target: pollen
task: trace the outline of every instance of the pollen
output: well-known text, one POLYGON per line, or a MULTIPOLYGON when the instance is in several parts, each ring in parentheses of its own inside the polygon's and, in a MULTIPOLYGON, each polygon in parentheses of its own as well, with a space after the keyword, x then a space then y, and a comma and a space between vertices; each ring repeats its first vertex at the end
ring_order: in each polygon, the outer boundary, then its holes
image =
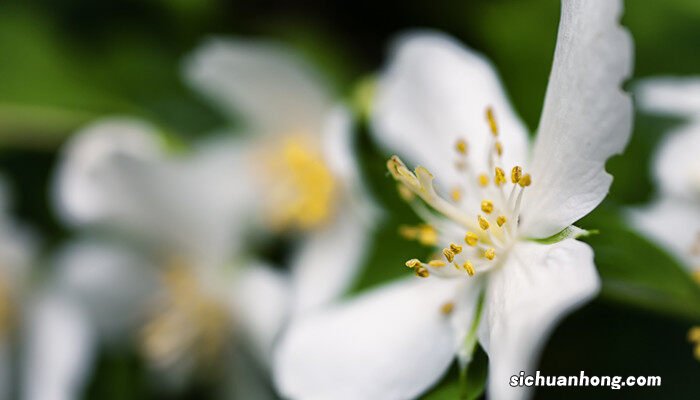
POLYGON ((489 183, 489 178, 487 174, 482 173, 482 174, 479 175, 478 180, 478 184, 482 187, 486 187, 489 183))
POLYGON ((451 251, 455 254, 460 254, 462 251, 463 250, 462 246, 458 245, 454 243, 451 243, 449 247, 451 251))
POLYGON ((503 169, 499 167, 495 167, 495 172, 494 183, 498 186, 500 186, 506 183, 506 179, 504 170, 503 169))
POLYGON ((447 264, 444 261, 435 259, 428 262, 428 264, 429 266, 438 268, 443 267, 447 264))
POLYGON ((465 139, 458 139, 455 145, 455 149, 458 153, 462 155, 466 155, 468 151, 468 145, 465 139))
POLYGON ((498 136, 498 132, 499 133, 497 124, 493 109, 490 105, 486 110, 486 118, 489 125, 490 130, 493 136, 498 136))
POLYGON ((494 147, 496 152, 498 156, 502 156, 503 152, 503 146, 501 142, 500 141, 496 141, 494 147))
POLYGON ((493 211, 494 207, 493 202, 488 200, 483 200, 481 203, 481 210, 486 213, 489 214, 493 211))
POLYGON ((484 252, 484 257, 488 259, 488 260, 492 260, 495 258, 496 254, 496 252, 494 248, 490 248, 484 252))
POLYGON ((418 267, 422 266, 422 264, 420 260, 414 258, 407 261, 406 261, 405 265, 409 268, 413 269, 418 267))
POLYGON ((475 246, 479 240, 477 235, 475 233, 471 232, 467 232, 465 236, 464 241, 470 246, 475 246))
POLYGON ((504 215, 499 215, 496 221, 498 226, 501 227, 508 221, 504 215))
POLYGON ((519 179, 518 183, 522 188, 530 186, 532 182, 530 174, 525 174, 519 179))
POLYGON ((448 315, 452 313, 454 309, 454 303, 452 302, 445 302, 440 308, 440 312, 445 315, 448 315))
POLYGON ((461 200, 462 196, 462 194, 459 188, 454 188, 451 192, 451 199, 452 197, 453 201, 458 202, 461 200))
POLYGON ((416 276, 423 278, 426 278, 430 276, 429 271, 425 268, 421 266, 415 269, 415 272, 416 276))
POLYGON ((475 274, 475 270, 471 262, 470 261, 466 261, 462 266, 463 269, 467 272, 469 276, 474 276, 475 274))
POLYGON ((488 230, 490 225, 488 221, 480 215, 478 217, 478 221, 479 225, 482 230, 488 230))
POLYGON ((452 262, 454 260, 455 254, 451 249, 447 248, 445 248, 442 253, 448 261, 448 262, 452 262))
POLYGON ((519 182, 522 176, 522 168, 519 166, 514 166, 511 171, 511 181, 514 185, 515 184, 519 182))

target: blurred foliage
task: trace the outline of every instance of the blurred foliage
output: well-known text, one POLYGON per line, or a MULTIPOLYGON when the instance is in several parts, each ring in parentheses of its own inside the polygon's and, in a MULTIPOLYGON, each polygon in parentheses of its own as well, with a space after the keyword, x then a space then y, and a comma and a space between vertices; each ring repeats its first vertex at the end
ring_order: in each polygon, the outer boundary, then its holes
MULTIPOLYGON (((322 68, 340 94, 351 95, 355 83, 383 66, 386 47, 395 34, 412 27, 427 27, 446 31, 492 59, 517 110, 533 133, 537 126, 554 49, 559 13, 558 0, 334 1, 287 2, 279 0, 240 2, 217 0, 92 1, 88 0, 4 0, 0 5, 0 169, 15 187, 19 215, 40 230, 49 244, 59 243, 67 234, 52 214, 49 197, 51 175, 61 143, 81 126, 103 115, 126 114, 145 118, 185 141, 221 125, 222 117, 186 87, 180 76, 181 59, 208 35, 267 36, 292 44, 322 68)), ((610 161, 608 168, 616 178, 606 205, 579 223, 582 227, 599 229, 602 233, 586 240, 595 248, 597 264, 604 279, 602 298, 569 317, 558 327, 542 357, 542 370, 551 373, 574 373, 582 369, 590 373, 663 375, 663 389, 633 392, 637 398, 691 398, 700 391, 696 377, 700 369, 683 338, 690 322, 700 320, 700 293, 674 259, 627 227, 619 213, 623 207, 648 201, 655 192, 648 165, 658 142, 676 121, 638 115, 634 136, 625 154, 610 161), (611 306, 607 300, 634 307, 611 306)), ((700 23, 700 3, 696 0, 627 0, 623 21, 636 40, 635 76, 700 74, 700 53, 697 40, 700 23)), ((386 213, 378 230, 363 273, 355 287, 355 293, 407 274, 403 260, 427 256, 430 250, 397 237, 399 225, 419 222, 411 210, 400 200, 385 167, 386 156, 373 145, 365 126, 359 126, 355 145, 367 185, 386 213)), ((143 381, 143 368, 132 356, 107 354, 101 357, 89 388, 90 398, 150 398, 154 390, 143 381)), ((538 391, 538 397, 616 398, 622 391, 565 391, 561 388, 538 391)), ((459 390, 454 368, 426 399, 452 399, 459 390)), ((201 398, 208 393, 195 389, 182 398, 201 398)), ((485 365, 485 358, 474 365, 485 365)))

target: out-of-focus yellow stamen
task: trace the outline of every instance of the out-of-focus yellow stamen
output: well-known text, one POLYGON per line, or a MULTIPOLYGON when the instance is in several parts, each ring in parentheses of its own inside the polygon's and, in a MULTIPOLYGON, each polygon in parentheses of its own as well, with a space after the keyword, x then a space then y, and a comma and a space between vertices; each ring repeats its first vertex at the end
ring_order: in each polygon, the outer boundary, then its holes
POLYGON ((471 262, 470 261, 466 261, 462 266, 463 269, 467 272, 469 276, 474 276, 475 274, 475 270, 471 262))
POLYGON ((495 150, 498 156, 502 156, 503 152, 503 146, 501 142, 500 141, 496 141, 494 146, 495 148, 495 150))
POLYGON ((421 266, 414 269, 416 276, 423 278, 427 278, 430 275, 428 270, 425 268, 421 266))
POLYGON ((688 341, 694 344, 694 349, 693 353, 695 358, 700 361, 700 326, 695 326, 690 329, 688 333, 688 341))
POLYGON ((475 233, 471 232, 467 232, 464 239, 467 244, 472 247, 476 245, 479 239, 477 235, 475 233))
POLYGON ((432 267, 441 268, 439 267, 443 267, 447 264, 444 261, 435 259, 428 262, 428 264, 432 267))
POLYGON ((494 248, 490 248, 484 252, 484 257, 488 259, 488 260, 492 260, 495 258, 496 254, 496 252, 494 248))
POLYGON ((454 303, 452 302, 445 302, 440 308, 441 313, 445 315, 448 315, 452 313, 454 309, 454 303))
POLYGON ((397 189, 400 196, 405 202, 410 202, 415 199, 415 194, 403 184, 399 183, 397 186, 397 189))
POLYGON ((478 179, 478 183, 481 187, 485 187, 488 186, 489 182, 489 178, 487 174, 482 173, 482 174, 479 175, 478 179))
POLYGON ((481 210, 486 213, 489 214, 493 211, 494 207, 493 202, 488 200, 483 200, 481 203, 481 210))
POLYGON ((447 248, 444 248, 442 254, 443 252, 444 257, 449 261, 447 262, 451 262, 454 260, 455 254, 451 249, 447 248))
POLYGON ((466 155, 468 151, 468 145, 465 139, 458 139, 455 145, 455 148, 458 153, 462 155, 466 155))
POLYGON ((489 126, 491 132, 493 136, 498 136, 498 132, 499 133, 497 124, 493 109, 490 105, 486 110, 486 116, 489 126))
POLYGON ((405 264, 408 268, 412 268, 410 269, 416 268, 422 265, 421 261, 417 259, 414 258, 414 259, 407 260, 405 264))
POLYGON ((495 171, 494 182, 497 186, 500 186, 506 183, 506 179, 504 170, 503 169, 499 167, 495 167, 495 171))
POLYGON ((490 225, 488 221, 480 215, 478 217, 478 221, 480 228, 484 230, 488 230, 490 225))
POLYGON ((520 166, 516 166, 512 168, 511 173, 511 182, 514 184, 518 183, 522 176, 522 169, 520 166))
POLYGON ((462 196, 462 194, 459 188, 454 188, 451 192, 451 197, 453 201, 458 202, 461 200, 462 196))
POLYGON ((530 186, 532 182, 530 174, 525 174, 519 179, 518 184, 522 187, 526 187, 530 186))
POLYGON ((461 253, 463 249, 462 246, 458 245, 454 243, 451 243, 449 246, 450 250, 455 254, 459 254, 461 253))
POLYGON ((421 224, 415 227, 406 225, 401 225, 399 228, 399 235, 408 240, 417 240, 421 244, 425 246, 434 246, 437 242, 438 234, 434 227, 428 224, 421 224))
POLYGON ((498 226, 501 227, 508 221, 504 215, 499 215, 496 221, 498 226))

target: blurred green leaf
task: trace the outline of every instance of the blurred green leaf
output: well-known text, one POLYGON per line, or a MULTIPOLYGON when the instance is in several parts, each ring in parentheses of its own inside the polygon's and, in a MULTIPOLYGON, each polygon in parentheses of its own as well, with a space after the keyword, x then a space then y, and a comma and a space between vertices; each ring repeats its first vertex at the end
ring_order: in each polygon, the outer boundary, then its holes
POLYGON ((486 386, 488 369, 488 358, 482 348, 477 346, 474 357, 467 370, 465 388, 464 392, 459 379, 459 369, 456 362, 442 381, 432 390, 422 397, 422 400, 474 400, 482 397, 486 386))
POLYGON ((601 294, 603 298, 659 312, 700 321, 700 286, 695 283, 685 269, 674 259, 654 244, 629 228, 617 213, 609 207, 602 207, 581 221, 582 226, 600 229, 601 234, 592 236, 585 239, 595 250, 595 262, 601 275, 603 284, 601 294))

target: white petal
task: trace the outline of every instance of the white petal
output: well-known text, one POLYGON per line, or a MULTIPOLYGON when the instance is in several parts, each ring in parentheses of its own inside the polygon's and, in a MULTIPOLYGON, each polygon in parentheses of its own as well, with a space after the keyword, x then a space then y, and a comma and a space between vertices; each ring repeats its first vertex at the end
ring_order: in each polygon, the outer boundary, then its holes
POLYGON ((635 90, 637 101, 641 109, 657 113, 687 117, 696 118, 700 117, 700 78, 666 77, 658 77, 643 80, 637 84, 635 90))
POLYGON ((8 400, 12 391, 11 376, 12 374, 10 346, 5 339, 0 340, 0 400, 8 400))
POLYGON ((666 249, 669 253, 682 262, 689 268, 700 266, 700 255, 694 255, 692 249, 700 239, 700 204, 668 198, 664 198, 646 207, 632 210, 628 215, 632 224, 646 236, 666 249))
POLYGON ((255 264, 248 267, 236 278, 236 282, 231 299, 231 304, 234 315, 252 347, 252 352, 265 367, 270 366, 273 344, 281 328, 288 317, 290 305, 290 291, 288 278, 281 273, 263 265, 255 264))
POLYGON ((66 246, 57 256, 54 266, 56 273, 55 285, 61 293, 83 307, 86 313, 107 339, 123 340, 125 335, 139 323, 145 311, 145 305, 159 283, 155 275, 156 267, 151 261, 124 247, 96 241, 80 241, 66 246))
POLYGON ((700 204, 700 156, 700 122, 696 122, 690 125, 684 126, 667 134, 660 146, 654 160, 654 174, 663 196, 672 196, 681 198, 700 204))
POLYGON ((469 143, 469 157, 477 173, 487 172, 487 160, 488 148, 492 140, 485 114, 486 107, 492 106, 499 124, 504 146, 504 160, 507 165, 526 163, 527 143, 526 129, 512 110, 492 66, 484 57, 442 34, 430 32, 417 32, 402 36, 394 47, 390 65, 380 78, 372 116, 373 131, 377 139, 387 150, 404 158, 413 166, 420 164, 429 169, 444 187, 450 188, 464 179, 453 166, 456 158, 455 145, 458 138, 465 138, 469 143))
POLYGON ((89 377, 90 367, 94 357, 95 339, 94 332, 85 315, 69 301, 56 296, 48 295, 37 302, 31 311, 27 331, 24 365, 24 400, 70 400, 82 397, 82 392, 89 377))
POLYGON ((324 116, 331 106, 331 98, 318 74, 288 48, 276 43, 262 41, 211 39, 202 45, 187 61, 184 68, 185 76, 191 85, 216 102, 225 113, 232 115, 241 115, 249 126, 265 134, 276 134, 300 132, 319 133, 324 116))
MULTIPOLYGON (((416 397, 439 380, 453 360, 457 349, 455 333, 452 328, 451 319, 440 311, 442 305, 455 299, 460 280, 423 279, 414 278, 376 289, 355 299, 308 316, 293 323, 279 344, 274 366, 274 379, 283 396, 296 399, 379 400, 396 400, 416 397)), ((454 309, 455 314, 474 311, 454 309)))
POLYGON ((631 74, 632 58, 632 41, 627 31, 620 26, 618 21, 622 12, 622 0, 564 0, 555 55, 534 151, 531 173, 533 182, 524 199, 522 217, 522 230, 527 236, 540 238, 553 235, 570 225, 594 209, 608 193, 612 178, 605 170, 605 161, 613 155, 621 153, 628 141, 631 133, 632 109, 630 97, 621 90, 620 85, 631 74))
POLYGON ((598 275, 593 262, 593 252, 588 245, 571 238, 553 245, 543 245, 529 242, 516 244, 502 269, 493 272, 487 289, 484 312, 479 332, 480 340, 490 359, 488 390, 488 397, 501 400, 528 398, 528 388, 514 388, 509 386, 509 378, 521 371, 531 373, 536 364, 539 352, 551 330, 564 315, 588 300, 598 292, 600 284, 598 275))

